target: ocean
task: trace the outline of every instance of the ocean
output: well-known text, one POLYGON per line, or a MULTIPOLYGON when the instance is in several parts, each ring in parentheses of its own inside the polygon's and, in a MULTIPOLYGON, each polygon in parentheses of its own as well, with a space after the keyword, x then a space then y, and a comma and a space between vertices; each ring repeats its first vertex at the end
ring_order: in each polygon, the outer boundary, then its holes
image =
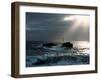
POLYGON ((70 41, 73 45, 73 47, 71 48, 62 47, 62 43, 55 43, 57 44, 51 47, 47 47, 42 45, 46 42, 36 41, 27 41, 26 44, 26 67, 37 67, 42 66, 40 67, 45 66, 59 66, 64 65, 62 66, 67 65, 76 65, 89 64, 90 60, 89 62, 90 58, 89 47, 89 42, 87 41, 70 41))

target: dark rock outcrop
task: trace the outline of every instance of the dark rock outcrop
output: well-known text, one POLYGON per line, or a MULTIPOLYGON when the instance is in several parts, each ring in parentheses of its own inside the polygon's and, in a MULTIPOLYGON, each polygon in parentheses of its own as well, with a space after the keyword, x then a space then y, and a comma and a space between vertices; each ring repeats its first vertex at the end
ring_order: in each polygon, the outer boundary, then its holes
POLYGON ((69 42, 66 42, 62 44, 62 47, 71 48, 73 48, 73 44, 69 42))
POLYGON ((49 47, 56 46, 56 44, 54 43, 46 43, 42 45, 45 47, 49 47))

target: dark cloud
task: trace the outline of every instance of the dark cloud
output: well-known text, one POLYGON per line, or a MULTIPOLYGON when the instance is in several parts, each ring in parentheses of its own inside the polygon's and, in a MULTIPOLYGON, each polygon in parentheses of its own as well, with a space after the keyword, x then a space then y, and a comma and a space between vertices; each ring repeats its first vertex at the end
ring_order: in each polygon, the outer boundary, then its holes
POLYGON ((74 21, 65 21, 64 18, 66 17, 73 16, 73 14, 61 14, 45 13, 31 13, 27 12, 26 15, 26 38, 27 40, 40 41, 52 41, 61 42, 63 37, 65 37, 66 40, 71 41, 88 41, 89 39, 89 31, 88 27, 89 28, 88 26, 87 29, 78 28, 78 29, 73 32, 72 33, 70 29, 75 26, 73 26, 74 21))

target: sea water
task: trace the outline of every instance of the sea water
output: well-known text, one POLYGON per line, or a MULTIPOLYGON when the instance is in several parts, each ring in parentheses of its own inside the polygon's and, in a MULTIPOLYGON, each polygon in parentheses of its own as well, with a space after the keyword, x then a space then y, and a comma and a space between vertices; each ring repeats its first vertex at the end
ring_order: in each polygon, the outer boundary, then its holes
POLYGON ((58 45, 51 47, 45 47, 41 45, 44 43, 40 42, 31 42, 31 44, 29 43, 28 42, 26 43, 31 45, 25 45, 29 47, 26 49, 26 67, 30 67, 45 66, 54 66, 69 65, 80 65, 85 64, 83 65, 88 64, 89 64, 89 57, 90 59, 89 55, 90 57, 89 48, 89 42, 87 41, 71 41, 72 44, 73 42, 73 48, 67 48, 60 46, 63 44, 61 43, 55 43, 58 45))

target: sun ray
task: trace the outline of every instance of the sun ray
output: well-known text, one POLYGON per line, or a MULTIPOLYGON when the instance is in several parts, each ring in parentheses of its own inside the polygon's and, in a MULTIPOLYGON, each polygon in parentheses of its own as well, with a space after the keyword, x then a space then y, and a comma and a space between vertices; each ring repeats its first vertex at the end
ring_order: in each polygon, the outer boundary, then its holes
POLYGON ((89 16, 76 15, 72 15, 74 16, 64 17, 64 21, 72 21, 73 23, 73 30, 78 28, 81 27, 84 29, 88 27, 89 25, 89 16))

